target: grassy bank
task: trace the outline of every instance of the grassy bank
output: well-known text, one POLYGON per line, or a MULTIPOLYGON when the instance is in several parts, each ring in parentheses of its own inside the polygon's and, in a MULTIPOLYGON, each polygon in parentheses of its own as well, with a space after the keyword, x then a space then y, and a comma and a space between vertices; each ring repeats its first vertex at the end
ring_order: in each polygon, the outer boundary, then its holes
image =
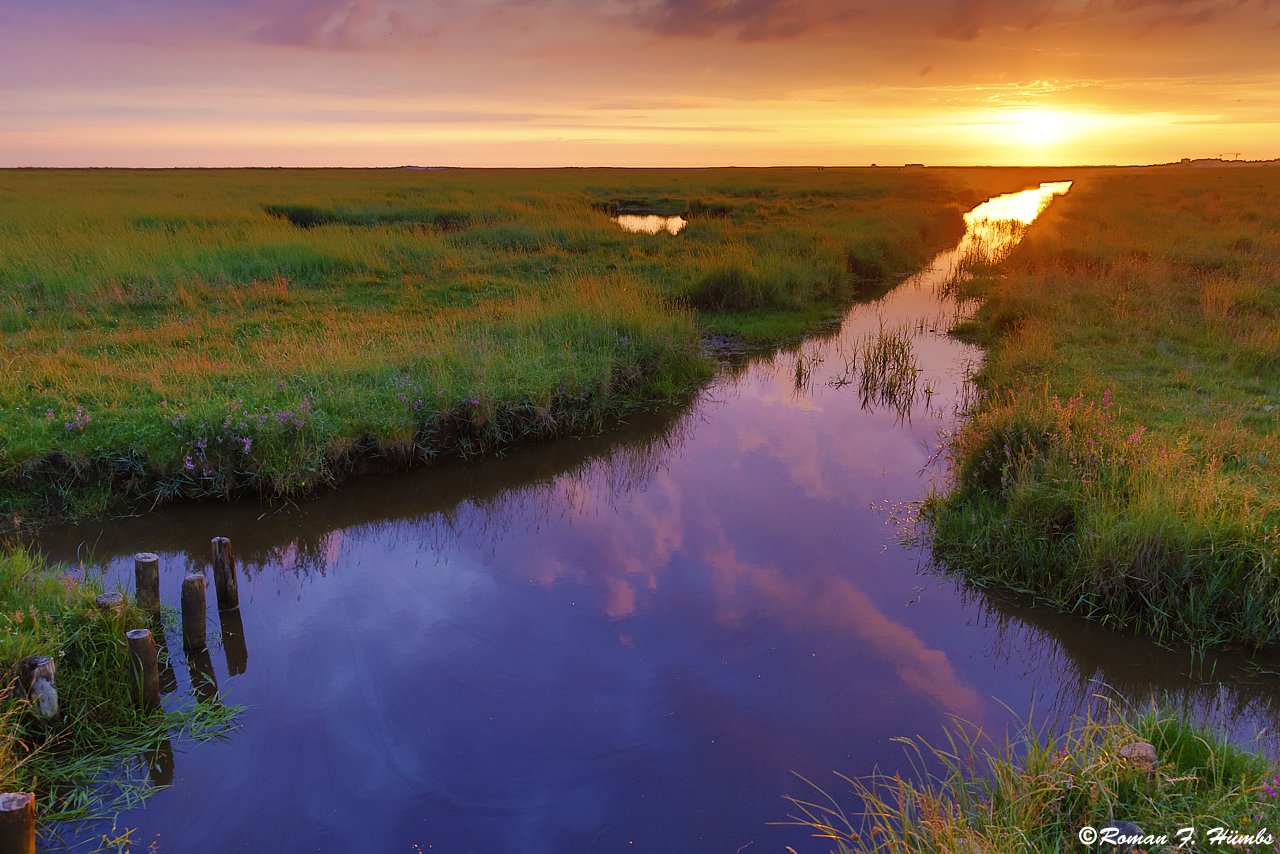
POLYGON ((996 746, 979 733, 956 727, 941 744, 903 739, 917 773, 910 778, 881 776, 850 781, 865 813, 851 817, 831 798, 796 801, 795 822, 844 852, 1053 852, 1090 850, 1079 841, 1093 831, 1148 839, 1128 845, 1093 837, 1096 850, 1181 851, 1179 841, 1195 842, 1197 850, 1272 850, 1272 844, 1214 844, 1213 827, 1246 836, 1265 831, 1276 837, 1277 776, 1275 767, 1260 756, 1239 749, 1211 731, 1173 712, 1154 711, 1078 721, 1060 736, 1028 728, 1015 739, 996 746), (1189 840, 1177 837, 1181 828, 1194 828, 1197 834, 1189 840))
POLYGON ((963 286, 985 303, 966 331, 991 347, 980 375, 978 410, 952 444, 954 483, 925 507, 937 555, 947 565, 980 583, 1029 592, 1062 608, 1168 640, 1272 646, 1280 636, 1280 356, 1280 170, 1196 170, 1171 167, 1091 173, 1051 206, 1005 262, 963 286))
POLYGON ((293 495, 336 482, 350 472, 401 467, 446 453, 476 454, 528 438, 594 430, 634 405, 688 393, 714 366, 699 340, 708 331, 770 344, 828 319, 847 300, 919 265, 960 232, 960 212, 991 193, 1020 188, 1035 178, 1019 171, 795 170, 482 170, 13 171, 0 173, 0 324, 5 371, 0 376, 0 513, 6 526, 24 526, 170 501, 241 494, 293 495), (681 235, 627 235, 609 221, 608 212, 623 203, 683 211, 691 220, 681 235))
POLYGON ((179 736, 206 738, 224 731, 233 709, 219 705, 215 698, 207 701, 188 700, 166 712, 148 715, 136 710, 131 693, 132 680, 124 631, 148 626, 147 616, 127 603, 120 613, 106 613, 93 605, 99 589, 64 572, 51 572, 27 551, 0 550, 0 673, 6 674, 0 689, 0 791, 35 791, 40 822, 47 823, 107 815, 142 798, 153 788, 147 766, 179 736), (11 674, 16 664, 29 655, 50 656, 55 662, 59 716, 52 722, 37 717, 11 674))

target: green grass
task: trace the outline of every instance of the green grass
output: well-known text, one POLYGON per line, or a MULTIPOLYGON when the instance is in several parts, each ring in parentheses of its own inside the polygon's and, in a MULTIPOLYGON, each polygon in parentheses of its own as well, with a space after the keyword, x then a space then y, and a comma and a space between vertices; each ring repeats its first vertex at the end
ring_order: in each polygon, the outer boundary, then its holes
MULTIPOLYGON (((1243 834, 1275 829, 1277 769, 1261 755, 1247 752, 1179 713, 1155 709, 1139 714, 1115 712, 1077 720, 1060 736, 1029 725, 1015 737, 998 744, 968 725, 955 725, 937 745, 922 739, 902 739, 914 770, 910 777, 881 775, 848 781, 864 812, 850 816, 837 798, 820 795, 812 800, 793 799, 796 813, 791 821, 834 845, 836 851, 917 854, 921 852, 1065 852, 1087 850, 1078 840, 1082 828, 1102 829, 1114 819, 1135 824, 1145 836, 1169 836, 1169 845, 1138 846, 1145 850, 1177 850, 1179 828, 1197 828, 1196 842, 1208 850, 1233 850, 1210 844, 1209 829, 1219 827, 1243 834), (1154 746, 1158 766, 1153 773, 1122 753, 1126 746, 1141 742, 1154 746)), ((1113 844, 1099 843, 1101 850, 1129 850, 1113 844)))
POLYGON ((938 559, 981 585, 996 585, 1032 594, 1061 608, 1170 641, 1274 646, 1280 634, 1280 369, 1280 170, 1202 171, 1167 169, 1098 171, 1084 176, 1029 229, 1025 241, 1002 263, 987 266, 962 288, 985 301, 967 331, 991 348, 980 375, 978 411, 951 444, 954 484, 930 498, 924 511, 938 559))
POLYGON ((596 431, 627 409, 690 394, 715 368, 700 339, 710 332, 771 346, 820 325, 849 301, 918 266, 959 233, 961 212, 991 193, 1022 188, 1039 176, 1017 171, 792 170, 501 170, 421 172, 390 170, 0 171, 0 420, 0 526, 24 527, 179 500, 257 494, 296 495, 338 482, 352 470, 402 467, 448 454, 473 455, 532 438, 596 431), (679 236, 625 234, 607 216, 621 204, 680 208, 691 220, 679 236))
POLYGON ((8 674, 16 663, 28 655, 47 655, 55 660, 60 717, 53 723, 36 718, 15 685, 6 678, 0 697, 0 791, 35 791, 41 825, 106 816, 142 800, 155 789, 148 776, 148 758, 167 748, 172 738, 208 739, 225 733, 237 709, 212 699, 185 698, 161 713, 145 714, 137 709, 132 697, 132 677, 124 633, 131 628, 151 627, 145 614, 128 603, 120 613, 104 613, 93 604, 100 587, 69 572, 45 567, 31 552, 8 547, 0 552, 0 671, 8 674))

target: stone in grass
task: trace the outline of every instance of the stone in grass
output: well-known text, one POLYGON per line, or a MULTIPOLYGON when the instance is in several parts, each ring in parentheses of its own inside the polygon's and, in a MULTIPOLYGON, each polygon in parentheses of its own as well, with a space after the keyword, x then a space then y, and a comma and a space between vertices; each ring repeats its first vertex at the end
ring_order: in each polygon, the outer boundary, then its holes
POLYGON ((1099 828, 1101 840, 1112 840, 1111 844, 1116 846, 1113 850, 1120 854, 1134 854, 1146 850, 1130 844, 1127 840, 1142 840, 1144 836, 1142 829, 1137 825, 1131 822, 1113 819, 1099 828), (1118 840, 1126 840, 1125 843, 1118 840))
POLYGON ((1152 744, 1145 742, 1134 742, 1124 746, 1118 751, 1118 755, 1127 761, 1130 765, 1138 770, 1154 773, 1158 763, 1155 749, 1152 744))

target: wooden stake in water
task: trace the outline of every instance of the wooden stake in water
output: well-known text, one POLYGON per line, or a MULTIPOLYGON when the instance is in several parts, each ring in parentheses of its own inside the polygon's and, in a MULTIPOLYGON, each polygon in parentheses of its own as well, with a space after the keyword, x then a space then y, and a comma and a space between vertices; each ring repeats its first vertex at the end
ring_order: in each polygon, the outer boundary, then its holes
POLYGON ((153 553, 142 552, 135 555, 135 578, 136 600, 139 607, 153 611, 158 611, 160 607, 159 584, 159 557, 153 553))
POLYGON ((33 793, 0 793, 0 852, 7 854, 35 854, 35 825, 35 797, 33 793))
POLYGON ((184 648, 188 652, 199 651, 207 648, 206 589, 206 583, 204 574, 188 574, 184 579, 181 594, 181 604, 184 648))
POLYGON ((144 711, 155 711, 161 707, 161 692, 156 647, 151 631, 147 629, 136 629, 126 632, 126 637, 133 669, 135 688, 135 700, 144 711))
POLYGON ((218 605, 220 610, 230 610, 238 607, 238 587, 234 554, 230 540, 225 537, 214 537, 212 541, 213 563, 218 605))

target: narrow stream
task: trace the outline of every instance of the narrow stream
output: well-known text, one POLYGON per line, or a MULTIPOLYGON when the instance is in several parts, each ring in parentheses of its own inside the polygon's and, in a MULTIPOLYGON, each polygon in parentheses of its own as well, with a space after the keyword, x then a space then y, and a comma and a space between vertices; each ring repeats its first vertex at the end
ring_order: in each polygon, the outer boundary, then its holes
MULTIPOLYGON (((961 251, 1017 235, 1006 220, 1030 221, 1062 184, 999 200, 995 222, 975 218, 964 243, 878 301, 853 307, 836 332, 726 371, 692 406, 653 412, 601 437, 531 446, 499 459, 361 479, 295 508, 246 503, 177 507, 135 519, 50 532, 39 543, 51 558, 80 563, 131 590, 133 552, 161 553, 163 599, 176 607, 182 575, 208 566, 210 537, 231 536, 241 561, 241 637, 212 651, 212 669, 227 702, 248 705, 239 730, 217 744, 180 743, 152 772, 163 790, 116 821, 158 852, 649 852, 826 851, 830 847, 780 823, 792 811, 783 796, 812 796, 796 773, 843 794, 835 775, 910 768, 894 736, 937 736, 953 715, 1001 731, 1025 718, 1078 710, 1098 691, 1139 702, 1158 690, 1241 733, 1275 727, 1279 681, 1226 654, 1206 662, 1001 597, 971 592, 895 542, 894 508, 922 497, 941 431, 951 426, 978 351, 945 335, 962 307, 940 294, 961 251), (869 358, 881 375, 864 383, 869 358)), ((190 691, 190 675, 173 630, 172 704, 190 691)), ((101 837, 104 826, 66 828, 65 842, 101 837)))

